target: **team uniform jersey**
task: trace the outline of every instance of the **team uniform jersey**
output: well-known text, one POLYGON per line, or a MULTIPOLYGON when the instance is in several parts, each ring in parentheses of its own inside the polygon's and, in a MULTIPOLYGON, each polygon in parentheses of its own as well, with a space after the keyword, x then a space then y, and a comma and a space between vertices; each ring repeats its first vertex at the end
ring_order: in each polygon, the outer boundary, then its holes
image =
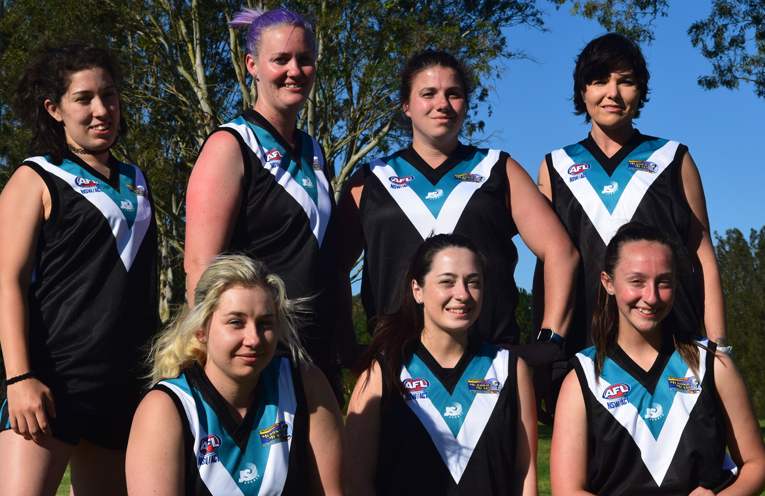
POLYGON ((674 245, 678 263, 678 278, 673 309, 676 324, 694 333, 699 331, 700 323, 697 296, 690 259, 685 248, 690 228, 691 209, 679 190, 678 179, 681 163, 688 149, 680 143, 643 135, 636 131, 632 138, 611 158, 606 157, 591 137, 547 155, 546 159, 551 185, 553 207, 564 225, 581 256, 577 289, 577 305, 565 348, 568 358, 591 344, 590 331, 607 244, 621 226, 632 220, 661 229, 674 245))
POLYGON ((499 151, 459 145, 448 160, 433 170, 411 147, 363 166, 364 185, 359 207, 364 240, 365 255, 361 289, 362 302, 368 319, 395 310, 390 307, 397 289, 406 270, 406 264, 421 243, 432 234, 453 233, 464 235, 473 241, 487 260, 487 277, 485 282, 483 310, 473 328, 473 333, 485 342, 518 344, 519 328, 514 316, 519 298, 513 275, 518 258, 512 239, 518 232, 506 202, 507 190, 506 164, 508 155, 499 151))
POLYGON ((402 365, 400 377, 408 393, 405 399, 395 389, 383 386, 380 442, 375 483, 377 494, 398 496, 430 494, 447 495, 503 495, 512 493, 518 420, 516 375, 517 359, 515 355, 472 339, 465 353, 454 369, 442 369, 424 346, 420 345, 411 358, 402 365))
POLYGON ((308 415, 300 370, 291 366, 288 358, 275 357, 261 373, 250 408, 239 426, 231 417, 224 400, 208 379, 201 365, 197 364, 185 370, 178 378, 159 382, 153 389, 165 391, 173 399, 183 423, 184 439, 185 494, 189 496, 302 495, 309 493, 306 453, 308 415))
POLYGON ((334 334, 336 319, 337 241, 337 224, 333 191, 324 170, 324 157, 320 145, 306 133, 300 132, 295 148, 291 148, 265 119, 253 110, 248 110, 218 130, 231 133, 239 142, 244 162, 244 173, 241 208, 237 218, 228 251, 243 253, 264 262, 271 271, 283 278, 289 298, 311 297, 309 304, 313 313, 308 323, 299 331, 310 357, 323 369, 330 363, 330 342, 334 334))
POLYGON ((141 349, 155 332, 159 321, 156 275, 157 236, 152 204, 145 178, 137 167, 109 158, 111 172, 109 180, 69 151, 60 163, 52 163, 49 157, 31 157, 22 164, 32 169, 43 179, 50 194, 51 206, 49 218, 42 224, 37 242, 32 278, 28 293, 29 329, 28 353, 35 376, 51 389, 56 406, 94 415, 119 416, 136 409, 139 398, 141 349))
MULTIPOLYGON (((588 424, 588 438, 593 450, 589 490, 597 494, 672 495, 689 494, 699 486, 710 489, 716 493, 732 483, 738 471, 726 453, 726 432, 723 415, 717 400, 714 378, 715 353, 700 349, 700 365, 697 378, 675 349, 672 339, 666 341, 651 369, 645 372, 617 345, 607 354, 600 377, 596 381, 594 363, 596 356, 595 348, 591 347, 576 355, 572 361, 584 395, 588 424)), ((703 339, 702 343, 714 350, 714 345, 703 339)))

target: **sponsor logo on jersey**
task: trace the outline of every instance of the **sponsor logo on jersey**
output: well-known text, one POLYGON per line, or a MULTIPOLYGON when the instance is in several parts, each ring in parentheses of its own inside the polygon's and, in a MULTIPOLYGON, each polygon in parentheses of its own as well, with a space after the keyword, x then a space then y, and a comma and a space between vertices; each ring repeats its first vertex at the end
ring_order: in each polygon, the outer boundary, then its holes
POLYGON ((98 187, 99 183, 90 179, 81 177, 76 177, 75 180, 75 184, 80 187, 83 188, 87 188, 98 187))
POLYGON ((131 192, 137 196, 145 196, 146 194, 146 190, 144 187, 140 186, 135 186, 131 184, 126 184, 127 189, 131 192))
POLYGON ((126 211, 131 212, 134 210, 134 206, 132 202, 129 200, 121 200, 120 207, 122 210, 126 211))
POLYGON ((266 429, 259 430, 260 437, 263 448, 267 448, 275 444, 288 441, 291 437, 292 433, 292 426, 286 422, 278 422, 266 429))
POLYGON ((613 400, 617 398, 623 397, 628 395, 631 390, 630 384, 623 383, 619 383, 610 386, 603 392, 602 397, 607 400, 613 400))
POLYGON ((669 377, 668 380, 670 392, 679 392, 689 394, 697 394, 701 392, 702 388, 695 376, 682 378, 674 377, 669 377))
POLYGON ((280 150, 276 149, 275 149, 268 151, 266 154, 266 161, 269 162, 282 159, 283 155, 280 150))
POLYGON ((463 410, 461 404, 457 402, 453 402, 450 406, 446 406, 444 413, 444 417, 455 418, 459 417, 463 415, 463 410))
POLYGON ((651 407, 647 407, 644 416, 645 419, 650 420, 657 420, 661 419, 664 415, 663 413, 663 409, 662 405, 657 403, 653 403, 651 407))
POLYGON ((320 165, 318 157, 314 157, 312 165, 312 167, 314 170, 321 171, 322 169, 321 165, 320 165))
POLYGON ((427 389, 429 388, 430 384, 428 380, 424 378, 411 378, 403 381, 403 384, 409 393, 405 398, 406 401, 428 398, 427 389))
POLYGON ((251 463, 247 463, 244 470, 239 470, 239 477, 238 482, 246 484, 254 482, 258 480, 260 476, 257 468, 255 464, 251 463))
POLYGON ((604 186, 603 190, 602 190, 601 194, 611 195, 615 194, 619 191, 618 184, 619 183, 613 181, 609 184, 604 186))
POLYGON ((468 182, 472 182, 479 183, 484 181, 484 177, 480 175, 476 174, 466 173, 461 174, 455 174, 455 180, 459 181, 468 182))
POLYGON ((431 192, 427 192, 426 199, 431 200, 439 199, 440 198, 444 196, 444 193, 442 189, 438 189, 436 190, 431 192))
POLYGON ((587 176, 587 171, 591 166, 586 163, 581 163, 570 166, 567 173, 571 176, 569 179, 570 182, 577 181, 575 180, 586 178, 587 176))
POLYGON ((222 442, 221 438, 215 434, 209 434, 207 438, 203 439, 200 445, 197 461, 198 468, 199 467, 213 463, 219 462, 219 457, 218 452, 221 446, 222 442))
POLYGON ((391 189, 398 189, 410 186, 408 183, 415 179, 413 176, 392 176, 388 178, 391 183, 391 189))
POLYGON ((638 171, 643 171, 651 173, 655 173, 657 168, 656 164, 648 161, 632 160, 628 160, 628 169, 638 171))
POLYGON ((313 188, 314 187, 313 183, 310 178, 303 178, 302 181, 303 187, 309 188, 313 188))
POLYGON ((618 398, 614 401, 610 401, 606 402, 607 408, 612 409, 625 405, 630 403, 628 398, 626 397, 621 397, 619 398, 618 398))
POLYGON ((468 379, 468 389, 470 393, 481 393, 500 394, 500 382, 495 378, 490 378, 488 379, 468 379))

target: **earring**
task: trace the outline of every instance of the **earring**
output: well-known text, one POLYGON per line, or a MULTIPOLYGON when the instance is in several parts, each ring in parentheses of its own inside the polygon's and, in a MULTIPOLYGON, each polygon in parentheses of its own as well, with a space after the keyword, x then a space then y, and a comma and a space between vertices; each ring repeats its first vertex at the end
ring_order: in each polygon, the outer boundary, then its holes
POLYGON ((420 299, 416 300, 417 304, 422 304, 422 300, 418 300, 420 299))
POLYGON ((610 296, 613 296, 615 294, 611 292, 608 292, 609 297, 610 296))

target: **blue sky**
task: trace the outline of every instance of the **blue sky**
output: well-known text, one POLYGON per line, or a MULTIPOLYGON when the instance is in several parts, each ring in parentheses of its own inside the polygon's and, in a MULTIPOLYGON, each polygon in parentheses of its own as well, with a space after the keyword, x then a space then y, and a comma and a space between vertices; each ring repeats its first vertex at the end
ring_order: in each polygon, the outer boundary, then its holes
MULTIPOLYGON (((690 42, 687 31, 692 23, 709 15, 709 1, 672 2, 668 17, 658 19, 654 26, 656 41, 642 47, 651 73, 650 98, 635 125, 642 133, 676 140, 687 145, 700 171, 705 191, 712 230, 724 235, 725 229, 738 228, 747 238, 751 228, 759 230, 765 223, 765 155, 761 150, 765 143, 765 99, 756 98, 751 85, 745 84, 738 90, 719 89, 705 92, 697 83, 697 77, 710 74, 710 64, 690 42)), ((587 42, 605 32, 596 22, 571 16, 566 8, 556 11, 551 5, 547 10, 546 33, 524 27, 508 28, 506 35, 511 49, 522 49, 537 60, 510 60, 504 62, 506 70, 502 78, 494 82, 496 91, 492 96, 493 115, 489 117, 483 112, 488 134, 495 133, 485 146, 506 150, 536 179, 539 166, 546 153, 585 138, 589 130, 582 117, 573 115, 571 94, 574 59, 587 42)), ((519 286, 530 290, 535 259, 517 235, 520 261, 516 270, 516 281, 519 286)))

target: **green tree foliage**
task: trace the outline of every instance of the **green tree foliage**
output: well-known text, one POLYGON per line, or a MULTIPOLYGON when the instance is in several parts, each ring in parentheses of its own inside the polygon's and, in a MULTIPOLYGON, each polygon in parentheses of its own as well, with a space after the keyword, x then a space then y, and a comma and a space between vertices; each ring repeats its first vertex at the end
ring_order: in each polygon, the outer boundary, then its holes
POLYGON ((765 417, 765 369, 762 365, 762 357, 765 353, 765 343, 762 337, 762 331, 765 327, 765 251, 765 226, 758 232, 752 228, 748 241, 738 229, 727 230, 724 238, 716 234, 716 250, 725 296, 728 337, 735 350, 736 363, 744 378, 754 405, 758 418, 765 417))
POLYGON ((694 46, 700 48, 701 52, 712 64, 712 75, 700 77, 699 84, 706 89, 722 87, 730 89, 737 88, 742 80, 754 84, 756 95, 765 99, 765 3, 761 0, 717 0, 712 3, 712 11, 707 19, 695 22, 688 31, 694 46))
MULTIPOLYGON (((692 43, 712 65, 712 74, 698 77, 698 84, 706 89, 725 88, 738 88, 742 81, 752 83, 758 96, 765 99, 765 3, 761 0, 710 0, 711 12, 707 18, 694 22, 687 31, 692 43)), ((548 0, 559 6, 571 4, 570 13, 596 20, 607 30, 623 34, 638 42, 650 42, 654 40, 652 24, 659 17, 666 17, 668 13, 668 0, 548 0)))
POLYGON ((531 333, 532 325, 532 315, 531 311, 532 303, 532 298, 531 293, 524 289, 519 287, 518 289, 519 295, 519 302, 516 311, 516 319, 520 328, 519 344, 530 344, 532 341, 531 333))

